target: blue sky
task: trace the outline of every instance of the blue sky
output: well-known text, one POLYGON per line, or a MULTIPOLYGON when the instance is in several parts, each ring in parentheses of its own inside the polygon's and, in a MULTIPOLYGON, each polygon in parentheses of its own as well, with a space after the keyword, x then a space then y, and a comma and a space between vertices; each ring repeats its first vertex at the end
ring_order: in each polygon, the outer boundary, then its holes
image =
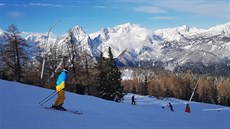
POLYGON ((9 25, 14 24, 17 26, 20 31, 33 32, 45 33, 59 20, 61 20, 51 31, 59 35, 63 34, 75 25, 79 25, 88 33, 90 33, 98 31, 105 27, 112 27, 129 22, 143 26, 152 29, 170 28, 185 25, 192 27, 194 27, 206 29, 215 25, 230 22, 230 0, 0 0, 0 29, 6 30, 9 25))

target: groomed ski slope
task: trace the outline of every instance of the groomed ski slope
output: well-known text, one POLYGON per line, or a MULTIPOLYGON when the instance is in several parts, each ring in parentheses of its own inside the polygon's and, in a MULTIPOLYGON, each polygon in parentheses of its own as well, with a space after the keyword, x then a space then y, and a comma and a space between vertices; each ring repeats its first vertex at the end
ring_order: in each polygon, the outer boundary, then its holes
MULTIPOLYGON (((0 80, 0 129, 230 129, 230 107, 192 102, 191 105, 191 109, 192 113, 185 113, 184 110, 186 101, 171 98, 163 100, 158 100, 153 97, 135 95, 137 104, 135 106, 130 104, 131 94, 126 95, 123 103, 118 103, 101 99, 91 96, 73 94, 73 93, 66 92, 66 100, 64 106, 68 109, 75 110, 79 110, 83 112, 83 115, 77 115, 72 113, 45 109, 41 106, 38 105, 39 101, 43 99, 54 91, 52 90, 27 85, 14 82, 0 80), (175 112, 171 112, 167 107, 168 101, 173 104, 175 112), (166 107, 162 110, 162 105, 166 107)), ((54 98, 43 106, 47 107, 53 104, 54 98)))

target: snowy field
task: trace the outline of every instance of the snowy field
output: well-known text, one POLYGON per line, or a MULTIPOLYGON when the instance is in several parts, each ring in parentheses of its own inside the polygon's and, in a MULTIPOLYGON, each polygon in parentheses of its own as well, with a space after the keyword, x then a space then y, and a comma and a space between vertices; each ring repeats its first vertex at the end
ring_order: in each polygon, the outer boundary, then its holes
MULTIPOLYGON (((78 110, 84 113, 82 115, 78 115, 68 112, 44 109, 43 107, 39 105, 39 101, 43 99, 55 90, 51 90, 28 85, 0 80, 0 129, 230 129, 230 107, 215 105, 192 102, 191 105, 191 113, 184 113, 186 101, 171 98, 167 99, 159 100, 153 97, 135 95, 137 105, 131 105, 131 96, 134 94, 127 94, 124 98, 123 103, 118 103, 101 99, 91 96, 73 94, 73 93, 66 92, 66 99, 64 107, 71 110, 78 110), (169 102, 173 105, 175 112, 170 111, 167 105, 169 102), (166 108, 162 108, 163 105, 166 108)), ((52 105, 56 97, 42 106, 47 107, 52 105)))

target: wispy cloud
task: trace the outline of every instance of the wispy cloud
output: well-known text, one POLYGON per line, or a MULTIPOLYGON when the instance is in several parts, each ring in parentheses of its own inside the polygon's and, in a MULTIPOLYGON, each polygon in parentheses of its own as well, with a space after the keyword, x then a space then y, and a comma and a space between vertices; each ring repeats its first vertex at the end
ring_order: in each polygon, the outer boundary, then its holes
POLYGON ((7 15, 11 17, 18 17, 22 14, 20 12, 16 11, 11 11, 13 12, 8 12, 7 15))
POLYGON ((4 3, 0 3, 0 6, 4 6, 5 4, 4 3))
POLYGON ((91 6, 94 8, 104 9, 108 7, 105 6, 91 6))
POLYGON ((45 3, 47 4, 39 3, 30 3, 23 6, 27 7, 30 6, 34 6, 47 7, 63 7, 63 5, 53 4, 45 3))
POLYGON ((176 11, 182 12, 186 12, 201 15, 212 16, 216 17, 220 17, 224 18, 229 17, 230 8, 229 7, 230 2, 229 2, 222 0, 218 1, 206 0, 198 0, 194 1, 186 0, 176 0, 178 1, 173 1, 163 2, 159 3, 159 6, 162 7, 176 11))
POLYGON ((167 16, 158 16, 149 18, 151 20, 171 20, 175 19, 175 17, 167 16))
POLYGON ((123 0, 127 3, 134 4, 142 5, 135 8, 134 7, 135 11, 136 11, 148 13, 168 13, 172 11, 184 13, 188 13, 198 15, 206 16, 210 16, 222 18, 228 18, 230 14, 230 1, 226 0, 217 0, 219 1, 213 0, 168 0, 161 1, 147 0, 123 0))
POLYGON ((158 7, 150 6, 138 6, 140 7, 136 7, 135 10, 139 12, 152 13, 165 13, 166 11, 158 7))

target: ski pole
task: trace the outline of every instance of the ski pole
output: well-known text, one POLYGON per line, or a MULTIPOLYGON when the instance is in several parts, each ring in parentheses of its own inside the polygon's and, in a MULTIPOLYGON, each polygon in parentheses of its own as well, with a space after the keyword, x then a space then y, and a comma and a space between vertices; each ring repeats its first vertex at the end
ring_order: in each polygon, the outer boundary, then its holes
POLYGON ((57 92, 56 91, 54 92, 55 94, 54 94, 48 98, 46 99, 47 100, 39 104, 41 105, 41 106, 47 102, 55 96, 60 92, 65 89, 63 87, 63 89, 57 92), (57 93, 55 93, 55 92, 56 92, 57 93))
POLYGON ((49 95, 45 98, 38 103, 40 104, 47 99, 57 91, 55 91, 49 95))
POLYGON ((41 105, 41 106, 47 102, 55 96, 57 96, 55 95, 59 93, 57 92, 54 94, 49 98, 45 101, 39 104, 41 105))

